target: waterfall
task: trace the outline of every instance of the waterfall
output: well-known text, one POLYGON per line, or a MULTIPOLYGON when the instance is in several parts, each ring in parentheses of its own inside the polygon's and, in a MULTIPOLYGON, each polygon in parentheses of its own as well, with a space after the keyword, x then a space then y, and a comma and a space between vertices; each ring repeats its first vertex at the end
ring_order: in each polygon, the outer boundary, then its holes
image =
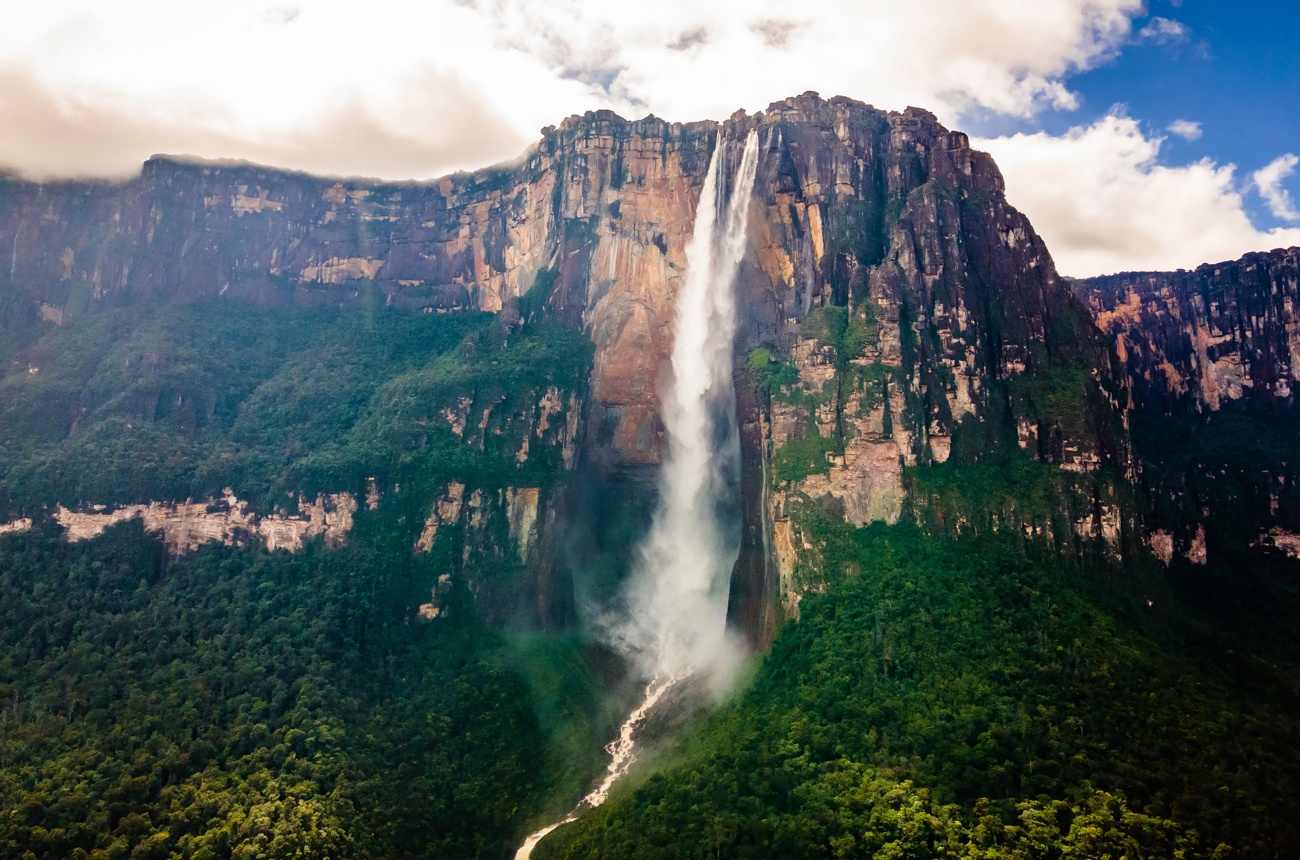
POLYGON ((713 673, 725 669, 735 651, 726 634, 725 616, 729 581, 738 550, 739 524, 723 523, 720 509, 739 478, 739 447, 732 376, 736 325, 735 279, 747 245, 747 219, 758 158, 757 131, 749 134, 729 200, 724 200, 725 145, 720 141, 714 152, 698 206, 684 286, 676 301, 671 384, 661 400, 668 445, 660 476, 660 501, 627 592, 627 614, 611 629, 615 643, 636 661, 646 677, 672 676, 688 670, 713 673))
POLYGON ((635 734, 649 713, 665 694, 689 675, 724 684, 739 658, 739 648, 725 630, 729 580, 739 547, 739 521, 730 529, 722 516, 727 494, 738 484, 739 448, 733 373, 736 320, 735 279, 747 246, 747 223, 759 152, 757 130, 750 130, 729 197, 723 186, 727 147, 720 131, 699 200, 692 239, 688 245, 686 281, 676 301, 671 383, 661 400, 668 445, 660 477, 660 500, 627 589, 625 612, 604 621, 605 633, 648 681, 641 704, 631 713, 607 748, 611 758, 604 780, 564 820, 533 833, 516 854, 516 860, 526 860, 537 842, 553 829, 576 818, 580 812, 603 803, 613 785, 635 762, 635 734))

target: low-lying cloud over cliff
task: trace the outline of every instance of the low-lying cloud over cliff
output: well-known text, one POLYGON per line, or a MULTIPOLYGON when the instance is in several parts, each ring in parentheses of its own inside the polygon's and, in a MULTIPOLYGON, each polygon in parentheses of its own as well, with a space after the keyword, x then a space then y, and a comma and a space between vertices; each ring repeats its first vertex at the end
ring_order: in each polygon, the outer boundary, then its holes
POLYGON ((1141 0, 1040 0, 990 5, 938 0, 906 4, 831 0, 812 9, 778 2, 611 4, 587 0, 435 0, 421 4, 377 0, 363 8, 308 2, 288 5, 258 2, 168 4, 127 0, 109 5, 81 2, 29 6, 0 32, 0 118, 9 132, 0 143, 0 163, 32 175, 125 174, 156 151, 269 161, 280 166, 393 178, 429 177, 515 155, 542 128, 574 112, 607 106, 631 117, 651 112, 676 120, 725 117, 740 106, 755 110, 785 95, 811 89, 861 98, 891 109, 923 104, 950 122, 970 108, 1024 116, 1044 107, 1074 106, 1065 76, 1111 55, 1130 37, 1141 0))

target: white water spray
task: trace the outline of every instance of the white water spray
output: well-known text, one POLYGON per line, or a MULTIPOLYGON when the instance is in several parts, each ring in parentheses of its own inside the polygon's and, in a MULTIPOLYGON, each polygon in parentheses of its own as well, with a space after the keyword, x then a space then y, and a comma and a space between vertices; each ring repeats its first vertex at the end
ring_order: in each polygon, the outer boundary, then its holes
POLYGON ((725 631, 729 580, 738 549, 738 535, 729 535, 719 515, 727 491, 738 480, 739 450, 732 376, 736 319, 734 282, 746 248, 747 221, 759 154, 757 131, 750 131, 728 202, 721 186, 725 162, 725 142, 719 134, 699 201, 692 239, 688 246, 685 285, 676 303, 671 385, 661 401, 669 448, 661 472, 660 500, 626 594, 626 614, 604 624, 610 640, 649 680, 641 704, 631 713, 607 748, 611 758, 604 780, 565 819, 531 834, 516 854, 516 860, 527 860, 536 844, 552 830, 605 801, 612 786, 635 762, 635 734, 660 699, 683 679, 696 674, 716 685, 727 682, 741 651, 725 631))

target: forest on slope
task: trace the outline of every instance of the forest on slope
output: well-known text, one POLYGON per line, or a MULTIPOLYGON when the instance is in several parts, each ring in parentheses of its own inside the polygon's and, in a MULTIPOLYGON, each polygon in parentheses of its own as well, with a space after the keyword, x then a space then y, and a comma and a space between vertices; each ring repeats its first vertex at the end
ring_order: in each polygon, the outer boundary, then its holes
MULTIPOLYGON (((955 539, 927 535, 913 526, 853 528, 820 519, 813 527, 836 579, 822 592, 804 596, 799 621, 786 624, 745 692, 704 720, 676 757, 638 785, 543 842, 536 857, 981 857, 1289 857, 1298 847, 1295 707, 1300 688, 1294 662, 1295 640, 1178 598, 1171 590, 1145 591, 1140 599, 1100 580, 1102 570, 1032 559, 1018 540, 1005 535, 955 539)), ((1290 562, 1276 559, 1243 578, 1230 568, 1209 573, 1256 589, 1253 610, 1283 618, 1300 606, 1290 562)))
MULTIPOLYGON (((436 489, 454 479, 489 487, 525 480, 544 487, 561 479, 559 454, 536 444, 528 461, 519 463, 509 426, 475 446, 424 422, 419 406, 466 397, 527 403, 549 386, 578 391, 585 382, 591 345, 577 333, 538 322, 508 329, 494 315, 415 315, 374 304, 368 310, 262 309, 242 302, 199 301, 113 308, 55 327, 15 301, 6 306, 5 372, 0 387, 0 507, 37 519, 31 531, 0 535, 0 857, 505 857, 547 803, 567 802, 600 766, 600 738, 610 717, 593 674, 602 658, 570 634, 548 634, 525 622, 490 629, 481 619, 482 600, 462 576, 465 536, 451 526, 426 554, 412 551, 436 489), (204 498, 229 487, 266 510, 294 492, 349 490, 363 496, 369 483, 386 488, 382 500, 359 509, 344 547, 330 550, 319 539, 298 552, 208 543, 191 555, 173 556, 135 520, 111 527, 93 540, 70 543, 44 514, 52 505, 204 498), (433 592, 441 598, 435 623, 416 614, 433 592)), ((518 559, 488 557, 474 561, 493 582, 508 583, 521 574, 518 559)), ((514 612, 505 587, 502 614, 514 612)))

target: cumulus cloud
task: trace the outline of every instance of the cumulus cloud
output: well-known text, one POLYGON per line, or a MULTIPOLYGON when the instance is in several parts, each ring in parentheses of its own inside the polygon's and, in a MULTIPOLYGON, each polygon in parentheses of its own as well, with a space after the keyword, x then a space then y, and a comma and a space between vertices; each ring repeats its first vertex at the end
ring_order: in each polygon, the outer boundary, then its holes
POLYGON ((1077 100, 1064 83, 1065 75, 1109 57, 1132 37, 1131 18, 1142 10, 1142 0, 1010 0, 996 4, 975 4, 962 0, 923 0, 902 4, 889 0, 827 0, 802 15, 781 0, 701 4, 696 0, 665 0, 652 4, 611 4, 602 0, 486 0, 475 7, 493 24, 503 42, 555 68, 618 68, 621 72, 606 90, 610 107, 645 107, 660 115, 678 119, 727 116, 738 107, 759 108, 781 96, 812 89, 828 95, 842 93, 891 108, 922 103, 949 121, 974 108, 1026 117, 1044 107, 1073 107, 1077 100), (683 33, 707 32, 707 47, 681 51, 683 33))
POLYGON ((1252 182, 1266 202, 1275 217, 1288 221, 1300 221, 1300 213, 1289 193, 1282 185, 1283 181, 1294 173, 1300 158, 1293 154, 1286 154, 1274 160, 1268 165, 1252 174, 1252 182))
POLYGON ((1166 130, 1175 135, 1189 141, 1194 141, 1202 137, 1203 132, 1201 123, 1182 119, 1178 119, 1171 123, 1166 130))
POLYGON ((1157 163, 1162 139, 1145 135, 1135 120, 1111 115, 1089 126, 1074 128, 1064 135, 1022 134, 974 142, 994 155, 1006 178, 1008 199, 1028 216, 1049 247, 1061 273, 1076 276, 1090 276, 1128 270, 1190 268, 1202 263, 1235 258, 1249 251, 1300 244, 1300 228, 1280 228, 1264 231, 1254 226, 1246 212, 1233 165, 1219 165, 1207 159, 1178 167, 1157 163))
POLYGON ((633 117, 651 112, 680 121, 725 116, 807 90, 849 95, 886 108, 925 105, 950 124, 972 109, 1026 117, 1046 107, 1072 108, 1078 100, 1065 83, 1068 74, 1107 59, 1133 38, 1132 18, 1143 11, 1143 0, 1005 0, 993 5, 957 0, 828 0, 814 9, 779 0, 662 0, 653 4, 614 4, 599 0, 372 0, 364 9, 320 0, 242 0, 186 2, 70 0, 30 6, 0 29, 0 73, 7 75, 0 101, 8 141, 0 141, 0 163, 34 175, 128 173, 152 152, 173 151, 273 161, 287 167, 403 178, 477 166, 520 152, 541 128, 577 111, 608 107, 633 117))

